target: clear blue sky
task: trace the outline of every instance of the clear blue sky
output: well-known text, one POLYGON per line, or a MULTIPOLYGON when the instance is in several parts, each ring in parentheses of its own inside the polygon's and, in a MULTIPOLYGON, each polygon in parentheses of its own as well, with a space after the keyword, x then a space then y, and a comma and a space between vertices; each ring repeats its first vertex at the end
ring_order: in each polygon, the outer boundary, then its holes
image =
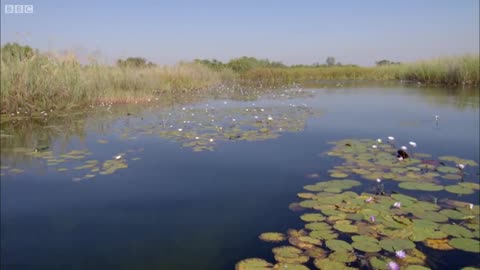
POLYGON ((386 58, 397 61, 411 61, 445 55, 454 55, 479 52, 479 0, 365 0, 269 1, 265 0, 211 1, 124 1, 2 0, 1 33, 1 44, 14 41, 30 45, 43 51, 71 49, 81 55, 92 54, 111 62, 120 57, 141 56, 160 64, 171 64, 181 60, 191 60, 195 58, 215 58, 223 61, 244 55, 281 61, 288 64, 323 62, 329 56, 334 56, 339 62, 366 65, 373 65, 374 61, 386 58), (5 4, 34 4, 34 14, 5 14, 5 4))

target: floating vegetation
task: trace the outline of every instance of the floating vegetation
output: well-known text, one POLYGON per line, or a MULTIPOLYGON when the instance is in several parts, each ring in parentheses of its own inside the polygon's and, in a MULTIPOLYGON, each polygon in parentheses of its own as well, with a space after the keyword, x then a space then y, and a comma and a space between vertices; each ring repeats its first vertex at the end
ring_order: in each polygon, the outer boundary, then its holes
POLYGON ((266 232, 268 233, 263 233, 258 237, 262 240, 268 242, 279 242, 287 240, 285 235, 281 233, 271 232, 266 232))
MULTIPOLYGON (((345 162, 329 171, 331 178, 357 177, 375 181, 372 188, 362 188, 367 191, 353 192, 361 187, 361 182, 351 179, 322 180, 304 187, 305 191, 297 194, 300 201, 295 204, 309 211, 300 215, 300 219, 305 222, 304 229, 298 230, 289 229, 288 238, 291 245, 273 249, 277 263, 290 262, 300 264, 314 265, 319 269, 356 269, 362 265, 374 269, 431 269, 426 266, 427 256, 416 247, 420 243, 436 250, 461 250, 467 252, 480 253, 480 232, 479 205, 448 199, 429 201, 400 193, 385 191, 383 185, 384 181, 399 181, 398 187, 402 190, 409 191, 437 192, 461 194, 472 194, 479 191, 479 183, 465 181, 463 171, 447 162, 461 162, 470 166, 475 166, 477 162, 453 157, 443 157, 441 162, 436 161, 432 162, 413 158, 402 159, 395 156, 396 150, 391 143, 381 143, 371 140, 344 140, 332 143, 335 147, 326 155, 344 158, 345 162), (441 185, 441 178, 460 181, 454 185, 441 185), (376 142, 376 147, 371 146, 376 142)), ((429 154, 415 153, 416 158, 432 158, 429 154)), ((306 177, 310 179, 317 179, 320 177, 306 177)))

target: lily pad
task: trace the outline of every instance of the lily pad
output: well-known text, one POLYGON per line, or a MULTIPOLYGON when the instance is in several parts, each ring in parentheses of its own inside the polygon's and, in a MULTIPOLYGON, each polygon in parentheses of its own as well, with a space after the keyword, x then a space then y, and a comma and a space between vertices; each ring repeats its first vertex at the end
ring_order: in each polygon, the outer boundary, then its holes
POLYGON ((308 214, 304 214, 301 216, 300 217, 303 221, 310 222, 318 222, 323 221, 325 220, 325 216, 321 215, 323 214, 313 213, 306 213, 308 214))
POLYGON ((459 194, 473 194, 474 192, 475 191, 471 188, 466 186, 460 185, 451 185, 449 186, 445 186, 445 190, 452 193, 459 194))
POLYGON ((443 190, 443 186, 432 183, 424 182, 420 183, 416 182, 403 182, 399 184, 399 186, 400 188, 412 190, 431 191, 439 191, 443 190))
POLYGON ((368 252, 379 252, 382 248, 377 243, 370 241, 354 241, 352 244, 353 248, 354 248, 361 251, 368 252))
POLYGON ((415 248, 415 243, 409 240, 405 239, 382 239, 379 243, 379 244, 383 249, 388 251, 390 252, 394 252, 400 250, 406 250, 415 248))
POLYGON ((352 251, 353 249, 351 245, 346 242, 341 240, 331 239, 332 240, 328 240, 325 242, 326 246, 332 250, 337 251, 352 251))
POLYGON ((460 238, 454 238, 449 241, 449 245, 450 245, 455 248, 458 249, 469 252, 473 252, 480 253, 480 241, 472 239, 460 238))
POLYGON ((264 270, 271 269, 273 265, 270 263, 262 259, 256 258, 249 258, 251 259, 246 259, 241 261, 236 264, 235 269, 238 270, 264 270))
POLYGON ((268 233, 263 233, 258 237, 262 240, 268 242, 280 242, 286 240, 286 236, 284 234, 276 232, 266 232, 268 233))

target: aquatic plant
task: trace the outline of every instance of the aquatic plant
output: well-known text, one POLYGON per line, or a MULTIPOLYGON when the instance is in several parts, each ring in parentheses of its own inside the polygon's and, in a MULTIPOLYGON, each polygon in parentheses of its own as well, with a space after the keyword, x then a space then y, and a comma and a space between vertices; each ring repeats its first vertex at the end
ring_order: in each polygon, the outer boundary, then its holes
MULTIPOLYGON (((441 250, 461 250, 467 252, 480 253, 479 231, 480 233, 479 205, 448 199, 439 200, 433 203, 400 193, 373 194, 368 192, 356 193, 352 189, 358 190, 362 183, 349 179, 335 179, 310 184, 303 187, 306 191, 297 194, 300 199, 299 205, 309 211, 299 217, 306 223, 305 228, 299 231, 301 235, 307 235, 319 241, 303 242, 296 236, 289 233, 289 242, 296 248, 292 249, 285 246, 281 248, 292 252, 291 257, 297 259, 295 263, 308 265, 312 262, 319 269, 356 269, 363 264, 375 269, 430 269, 426 266, 427 256, 416 247, 421 243, 431 248, 441 250), (302 256, 309 256, 308 261, 302 256)), ((447 164, 433 166, 434 173, 421 171, 422 161, 412 158, 399 161, 394 157, 395 149, 391 144, 383 144, 375 150, 370 147, 373 141, 349 139, 333 142, 333 149, 326 154, 346 160, 343 164, 334 167, 333 171, 376 181, 378 185, 383 182, 377 175, 389 181, 400 181, 400 188, 430 192, 447 191, 462 194, 480 190, 480 184, 471 182, 461 182, 456 185, 441 185, 436 178, 443 174, 449 174, 451 169, 434 171, 439 166, 450 168, 447 164)), ((418 153, 417 157, 431 157, 426 154, 418 153)), ((462 160, 475 166, 476 161, 462 160)), ((446 158, 453 163, 460 158, 446 158)))

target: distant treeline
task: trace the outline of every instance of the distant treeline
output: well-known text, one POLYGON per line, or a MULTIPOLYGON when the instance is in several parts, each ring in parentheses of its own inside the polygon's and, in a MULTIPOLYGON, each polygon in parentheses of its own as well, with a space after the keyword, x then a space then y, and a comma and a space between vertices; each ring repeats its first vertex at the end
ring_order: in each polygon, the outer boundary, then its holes
POLYGON ((164 94, 187 93, 211 88, 217 85, 242 84, 252 84, 272 87, 294 83, 300 83, 310 80, 402 80, 430 84, 453 85, 480 85, 479 55, 468 55, 435 59, 410 63, 400 63, 387 60, 378 60, 375 67, 362 67, 354 65, 344 65, 336 61, 334 57, 328 57, 324 64, 299 65, 289 66, 279 62, 251 57, 240 57, 224 63, 215 59, 211 60, 198 59, 188 63, 182 63, 172 66, 158 66, 142 57, 130 57, 118 60, 115 66, 99 64, 94 59, 87 64, 81 64, 73 54, 58 55, 51 53, 42 53, 28 46, 8 43, 1 48, 1 102, 0 113, 16 113, 20 108, 25 112, 33 113, 43 110, 66 110, 103 102, 139 102, 152 99, 164 94))

